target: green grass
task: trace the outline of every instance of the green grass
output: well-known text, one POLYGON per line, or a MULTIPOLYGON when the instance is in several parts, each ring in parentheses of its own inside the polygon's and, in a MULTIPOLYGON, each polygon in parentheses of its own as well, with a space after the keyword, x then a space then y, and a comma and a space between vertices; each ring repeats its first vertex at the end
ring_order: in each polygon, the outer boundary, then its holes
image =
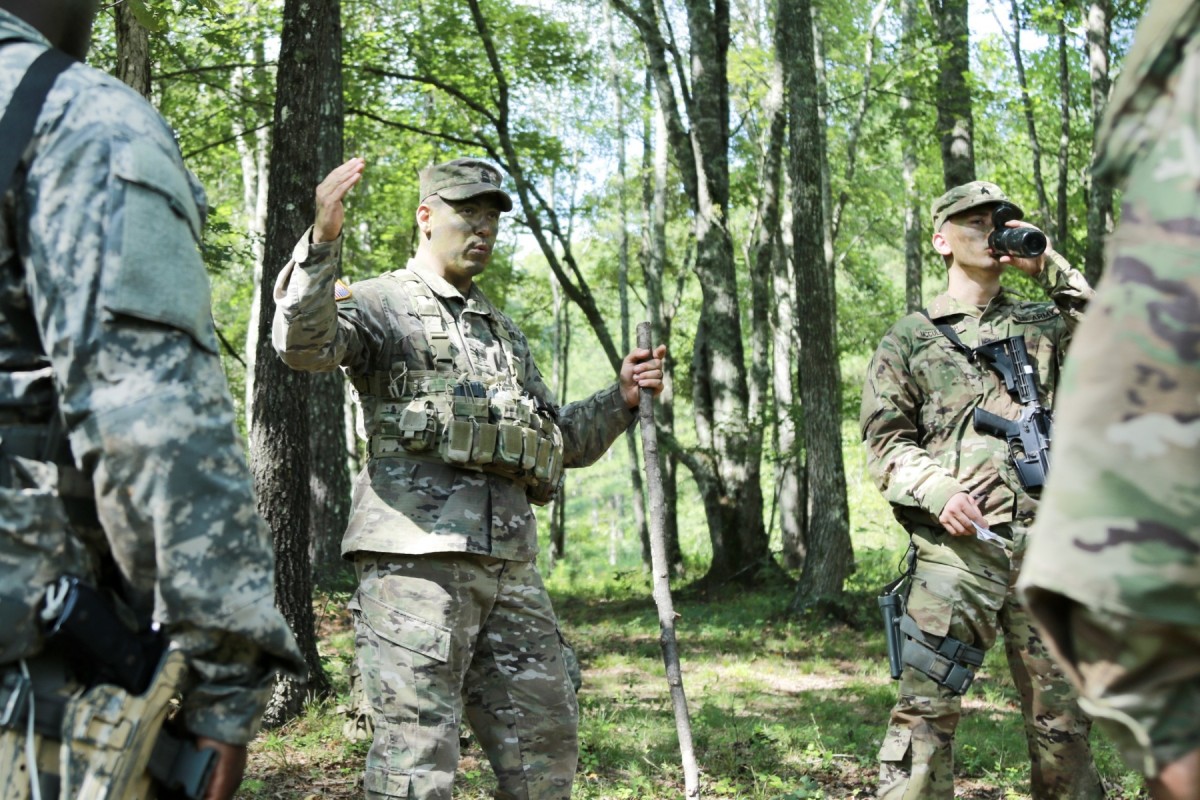
MULTIPOLYGON (((856 798, 873 796, 876 754, 896 688, 885 672, 882 635, 874 626, 873 596, 867 591, 853 594, 857 612, 851 625, 787 619, 781 613, 791 595, 787 585, 697 601, 679 598, 677 631, 703 793, 706 798, 856 798)), ((680 797, 683 785, 675 725, 658 642, 658 618, 647 587, 628 579, 606 597, 556 596, 559 614, 584 666, 584 686, 580 694, 582 747, 574 797, 598 800, 680 797)), ((239 796, 247 798, 353 797, 361 794, 357 784, 367 743, 345 739, 336 701, 325 701, 283 729, 262 734, 254 744, 250 777, 239 796)), ((998 647, 993 649, 969 695, 956 741, 959 796, 979 798, 1028 798, 1029 770, 1016 695, 998 647)), ((474 744, 467 743, 454 797, 488 799, 495 785, 487 762, 474 744)), ((1100 734, 1093 734, 1099 765, 1114 798, 1136 798, 1141 779, 1121 768, 1111 745, 1100 734)), ((323 651, 340 692, 345 693, 344 669, 352 645, 342 616, 327 619, 323 651)))
MULTIPOLYGON (((849 428, 846 467, 857 568, 848 585, 851 611, 846 622, 788 618, 784 613, 794 588, 788 583, 708 595, 703 601, 676 591, 677 633, 703 795, 710 800, 740 799, 863 798, 874 796, 876 756, 896 690, 888 676, 874 595, 894 574, 906 540, 866 474, 861 452, 849 428)), ((588 800, 679 798, 684 785, 674 720, 659 647, 657 614, 633 532, 619 529, 614 537, 607 492, 619 490, 627 477, 620 445, 568 493, 571 524, 566 559, 543 567, 565 633, 576 648, 583 666, 580 761, 573 797, 588 800)), ((344 609, 350 585, 344 581, 317 601, 324 657, 340 697, 311 706, 307 713, 281 730, 264 733, 255 741, 242 799, 361 797, 360 774, 368 743, 346 738, 338 703, 344 703, 352 645, 344 609)), ((1029 797, 1029 767, 1017 698, 1000 646, 992 649, 966 700, 956 740, 956 784, 959 797, 1009 800, 1029 797)), ((692 579, 707 567, 707 541, 691 483, 683 481, 681 535, 692 579)), ((1114 800, 1139 798, 1141 779, 1122 767, 1111 744, 1099 733, 1092 734, 1098 765, 1114 800)), ((496 783, 479 748, 468 740, 456 782, 455 798, 489 799, 496 783)))

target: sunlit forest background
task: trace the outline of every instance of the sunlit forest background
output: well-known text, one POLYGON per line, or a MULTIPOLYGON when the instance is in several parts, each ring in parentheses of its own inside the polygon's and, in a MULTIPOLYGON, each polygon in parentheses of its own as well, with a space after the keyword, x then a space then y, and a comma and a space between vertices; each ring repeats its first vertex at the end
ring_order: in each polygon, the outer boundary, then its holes
MULTIPOLYGON (((577 796, 601 798, 677 796, 681 780, 649 592, 648 518, 661 519, 681 614, 678 631, 707 796, 791 798, 871 796, 875 756, 895 690, 886 673, 874 595, 893 576, 905 539, 866 473, 856 420, 864 368, 889 323, 930 301, 944 285, 944 266, 930 246, 930 203, 948 187, 978 178, 998 183, 1094 283, 1103 272, 1103 245, 1119 209, 1119 190, 1092 177, 1096 129, 1144 4, 1141 0, 129 0, 105 6, 90 61, 135 86, 165 115, 210 199, 205 251, 229 383, 240 410, 259 497, 280 554, 278 599, 315 669, 312 686, 281 688, 244 791, 255 797, 353 796, 366 744, 355 736, 344 603, 354 583, 338 553, 353 476, 363 463, 347 389, 339 375, 309 376, 286 371, 267 342, 273 281, 313 217, 313 189, 328 170, 352 155, 367 160, 366 176, 348 200, 343 271, 347 282, 403 267, 415 246, 418 169, 459 155, 486 158, 502 167, 515 206, 480 285, 527 333, 542 372, 565 403, 610 383, 640 320, 669 348, 667 389, 655 412, 667 496, 662 507, 649 508, 636 428, 595 466, 568 475, 558 501, 539 510, 542 569, 585 666, 583 749, 577 796)), ((969 699, 959 742, 960 797, 1024 797, 1029 790, 1016 698, 1002 662, 989 659, 969 699)), ((1115 796, 1136 797, 1140 786, 1097 735, 1103 770, 1115 796)), ((489 797, 489 770, 469 748, 456 793, 489 797)), ((1005 283, 1037 300, 1039 287, 1008 276, 1005 283)))

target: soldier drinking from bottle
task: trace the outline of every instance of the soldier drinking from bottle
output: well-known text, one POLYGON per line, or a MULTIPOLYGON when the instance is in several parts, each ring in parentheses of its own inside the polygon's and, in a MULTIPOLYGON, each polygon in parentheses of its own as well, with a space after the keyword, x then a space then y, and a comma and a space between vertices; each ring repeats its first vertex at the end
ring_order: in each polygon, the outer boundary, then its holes
POLYGON ((910 537, 907 580, 902 583, 906 612, 900 616, 900 690, 880 752, 879 798, 953 798, 953 740, 963 698, 985 653, 1002 633, 1009 667, 1020 695, 1029 748, 1033 797, 1049 800, 1103 797, 1088 741, 1090 721, 1078 710, 1072 688, 1047 654, 1014 588, 1048 460, 1049 415, 1060 366, 1072 334, 1092 293, 1083 276, 1066 263, 995 184, 977 181, 948 190, 932 206, 934 248, 947 263, 947 288, 925 309, 902 318, 885 334, 868 368, 862 399, 861 426, 871 474, 910 537), (1048 293, 1051 302, 1028 302, 1000 285, 1001 274, 1012 268, 1029 275, 1048 293))

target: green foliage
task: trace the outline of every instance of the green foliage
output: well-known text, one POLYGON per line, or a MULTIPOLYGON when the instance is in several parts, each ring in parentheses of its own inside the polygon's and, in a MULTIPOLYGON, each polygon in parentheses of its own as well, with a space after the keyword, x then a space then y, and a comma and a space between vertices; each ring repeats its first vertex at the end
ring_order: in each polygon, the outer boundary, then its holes
MULTIPOLYGON (((855 420, 866 362, 886 327, 904 312, 902 155, 914 147, 922 217, 943 186, 934 124, 937 50, 927 45, 931 23, 922 3, 912 48, 903 47, 899 8, 889 7, 874 35, 874 62, 865 69, 872 2, 817 3, 826 81, 824 101, 831 199, 840 212, 835 243, 846 472, 857 568, 848 585, 854 627, 784 618, 790 586, 701 601, 681 596, 679 632, 707 796, 722 798, 868 797, 874 780, 874 755, 895 690, 885 672, 872 592, 893 576, 905 540, 867 474, 855 420)), ((645 316, 640 268, 642 160, 653 102, 644 89, 644 53, 627 23, 617 16, 610 34, 595 3, 480 0, 506 83, 500 86, 467 4, 455 0, 343 0, 347 154, 366 158, 367 172, 348 200, 344 272, 353 281, 402 266, 416 247, 417 172, 425 164, 461 155, 502 160, 494 126, 504 88, 527 189, 536 189, 570 228, 573 252, 612 328, 616 325, 621 202, 628 210, 634 320, 645 316), (617 64, 626 117, 616 125, 609 63, 617 64), (626 174, 616 174, 617 137, 628 146, 626 174)), ((583 741, 577 798, 678 797, 682 782, 640 544, 631 532, 627 449, 620 442, 600 463, 567 479, 567 554, 557 564, 541 559, 565 625, 584 658, 583 741)), ((154 100, 175 128, 188 162, 208 189, 212 210, 204 253, 213 275, 214 318, 236 353, 243 350, 254 296, 255 192, 264 177, 258 163, 273 124, 274 73, 282 0, 131 0, 153 34, 154 100)), ((1022 40, 1049 195, 1056 191, 1058 134, 1057 16, 1069 13, 1068 231, 1058 248, 1079 261, 1092 133, 1090 91, 1078 8, 1047 0, 1029 0, 1022 40)), ((761 191, 766 99, 775 59, 769 2, 732 5, 730 206, 725 212, 740 258, 747 253, 761 191)), ((322 702, 289 727, 260 737, 244 796, 354 796, 365 744, 344 739, 335 702, 322 702)), ((979 176, 1000 183, 1031 213, 1036 205, 1030 148, 1009 48, 1000 37, 976 38, 972 63, 979 176)), ((1028 793, 1028 770, 1012 686, 993 652, 967 711, 959 740, 960 771, 970 792, 1021 797, 1028 793)), ((552 364, 553 302, 548 269, 519 211, 505 219, 500 247, 480 283, 526 330, 544 372, 552 364)), ((671 164, 667 204, 668 300, 678 300, 671 348, 681 440, 692 441, 690 356, 699 324, 691 213, 671 164)), ((561 399, 579 399, 612 379, 594 336, 574 310, 570 379, 561 399)), ((687 579, 703 574, 711 557, 699 491, 681 472, 679 512, 687 579)), ((329 603, 321 652, 342 693, 351 644, 339 598, 329 603)), ((477 747, 467 748, 456 796, 486 797, 494 783, 477 747)), ((1139 780, 1119 767, 1111 747, 1100 739, 1101 770, 1116 783, 1114 797, 1134 797, 1139 780)), ((1114 2, 1115 61, 1124 51, 1142 0, 1114 2)), ((91 62, 104 68, 116 62, 111 25, 100 24, 91 62)), ((944 286, 944 267, 925 246, 925 300, 944 286)), ((231 387, 240 398, 244 380, 238 360, 227 357, 231 387)), ((750 270, 741 270, 742 312, 748 309, 750 270)), ((1012 285, 1036 298, 1040 290, 1014 276, 1012 285)))

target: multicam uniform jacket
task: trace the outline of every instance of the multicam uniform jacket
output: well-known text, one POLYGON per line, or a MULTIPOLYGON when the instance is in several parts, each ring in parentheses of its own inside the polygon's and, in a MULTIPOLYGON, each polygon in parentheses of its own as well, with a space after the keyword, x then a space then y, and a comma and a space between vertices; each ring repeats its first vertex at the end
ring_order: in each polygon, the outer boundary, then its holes
POLYGON ((1007 419, 1017 419, 1022 407, 1006 392, 1002 379, 981 360, 970 361, 935 325, 949 324, 967 348, 1016 335, 1024 336, 1043 406, 1051 408, 1061 365, 1071 336, 1092 293, 1082 275, 1051 250, 1038 280, 1053 302, 1026 302, 1004 289, 982 311, 942 293, 927 309, 928 318, 918 312, 900 319, 884 337, 871 362, 864 387, 860 426, 868 452, 869 470, 901 524, 940 527, 937 518, 952 495, 965 491, 975 496, 989 525, 1031 520, 1037 502, 1019 483, 1005 440, 975 431, 971 417, 977 406, 1007 419))
MULTIPOLYGON (((1101 164, 1114 178, 1129 175, 1119 225, 1110 242, 1108 265, 1079 348, 1074 351, 1064 379, 1061 437, 1064 475, 1051 478, 1021 587, 1064 595, 1094 609, 1196 628, 1200 621, 1200 286, 1200 164, 1195 156, 1200 129, 1200 1, 1152 2, 1140 26, 1105 121, 1101 164), (1060 569, 1065 557, 1073 567, 1060 569)), ((1045 609, 1046 621, 1055 616, 1057 607, 1045 609)))
POLYGON ((277 281, 273 341, 283 360, 295 369, 324 372, 342 366, 357 389, 370 456, 367 465, 357 480, 351 516, 342 546, 344 555, 359 551, 411 554, 465 552, 512 560, 532 560, 537 553, 536 520, 523 484, 507 476, 451 465, 434 456, 412 453, 391 445, 385 422, 395 398, 410 392, 417 376, 435 373, 438 359, 455 379, 491 387, 514 384, 554 418, 562 433, 564 466, 583 467, 598 459, 635 418, 615 383, 588 398, 559 408, 533 361, 525 335, 474 286, 465 298, 443 278, 413 266, 354 284, 347 289, 335 283, 342 240, 311 245, 306 232, 277 281), (423 295, 449 336, 443 343, 433 344, 406 281, 416 280, 423 295))
MULTIPOLYGON (((37 654, 42 644, 35 616, 47 583, 66 572, 118 586, 132 607, 153 617, 188 654, 194 680, 183 706, 188 730, 227 742, 244 743, 254 736, 278 669, 303 673, 303 660, 274 602, 273 551, 255 502, 210 316, 208 280, 198 250, 203 204, 201 190, 185 169, 170 129, 147 102, 115 78, 77 64, 62 74, 48 96, 13 188, 0 202, 0 667, 37 654)), ((0 9, 0 39, 24 40, 0 47, 0 113, 33 59, 49 45, 39 32, 0 9)))

